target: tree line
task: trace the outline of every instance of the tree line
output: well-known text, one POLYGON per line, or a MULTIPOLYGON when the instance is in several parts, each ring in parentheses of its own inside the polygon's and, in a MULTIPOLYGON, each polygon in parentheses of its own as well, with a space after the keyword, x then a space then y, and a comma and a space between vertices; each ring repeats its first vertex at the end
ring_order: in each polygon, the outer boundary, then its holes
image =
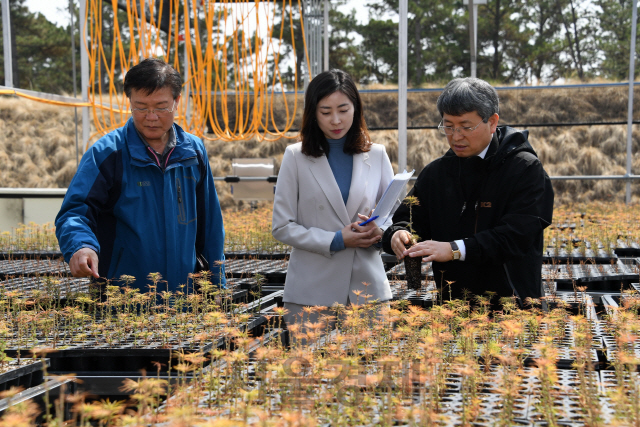
MULTIPOLYGON (((627 80, 631 32, 632 0, 488 0, 487 4, 478 5, 478 27, 477 76, 498 84, 547 84, 562 78, 586 81, 596 79, 627 80)), ((354 9, 345 13, 341 9, 347 0, 331 0, 329 31, 330 46, 329 67, 342 68, 362 84, 397 84, 398 62, 398 0, 362 0, 370 18, 366 24, 359 23, 354 9)), ((462 1, 410 0, 408 24, 408 83, 414 87, 430 84, 441 84, 456 76, 465 76, 470 74, 468 8, 462 1)), ((71 26, 58 27, 39 14, 30 12, 22 0, 10 0, 12 37, 14 87, 54 93, 73 93, 71 57, 71 26)), ((275 23, 275 28, 284 27, 282 43, 283 54, 292 60, 279 62, 280 70, 286 89, 293 88, 295 72, 290 64, 297 68, 298 83, 301 88, 304 69, 304 58, 300 12, 296 1, 280 15, 287 18, 275 23), (295 19, 289 22, 289 11, 295 19), (289 37, 293 30, 294 40, 289 37)), ((103 3, 103 40, 109 54, 114 12, 118 14, 121 25, 127 22, 123 11, 113 11, 109 0, 103 3)), ((76 63, 78 80, 80 41, 76 25, 76 63)), ((0 83, 4 84, 4 65, 0 70, 0 83)), ((78 22, 77 0, 74 13, 78 22)), ((640 68, 636 53, 636 69, 640 68)), ((640 45, 640 31, 636 43, 640 45)), ((275 38, 281 31, 274 31, 275 38)))
MULTIPOLYGON (((509 84, 547 84, 562 78, 584 81, 593 79, 628 80, 631 32, 632 0, 489 0, 486 4, 478 5, 477 30, 477 76, 496 83, 509 84)), ((469 19, 468 8, 462 1, 410 0, 408 4, 408 80, 415 87, 429 83, 443 83, 455 77, 470 75, 469 32, 469 19)), ((370 20, 364 25, 357 23, 355 9, 346 14, 333 9, 330 15, 330 64, 347 70, 362 83, 397 83, 398 27, 397 20, 398 0, 376 0, 367 2, 370 20), (361 37, 362 43, 353 43, 361 37)), ((640 47, 640 31, 635 44, 640 47)), ((636 71, 640 62, 636 53, 636 71)))

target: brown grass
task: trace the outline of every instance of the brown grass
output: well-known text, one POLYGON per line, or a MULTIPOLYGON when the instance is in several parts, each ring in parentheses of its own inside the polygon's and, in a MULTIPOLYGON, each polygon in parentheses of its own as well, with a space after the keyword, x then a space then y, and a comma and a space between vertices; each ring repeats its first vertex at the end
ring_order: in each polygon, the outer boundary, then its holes
MULTIPOLYGON (((67 187, 76 169, 74 123, 73 109, 53 106, 16 98, 3 96, 0 100, 0 161, 3 166, 0 170, 0 178, 3 187, 67 187)), ((623 175, 626 169, 626 125, 601 125, 566 127, 530 127, 530 141, 550 175, 623 175)), ((626 87, 586 89, 554 89, 501 91, 501 123, 590 122, 625 121, 627 104, 626 87)), ((237 142, 204 139, 214 177, 231 174, 231 158, 274 157, 279 167, 285 147, 296 140, 283 138, 275 141, 253 139, 237 142)), ((623 200, 625 186, 622 181, 554 181, 557 204, 581 203, 597 200, 606 202, 623 200)), ((434 130, 409 130, 408 135, 408 167, 419 171, 429 162, 444 154, 447 149, 446 140, 434 130)), ((362 94, 369 127, 392 127, 397 125, 397 98, 394 93, 362 94)), ((409 93, 409 126, 436 126, 440 118, 435 106, 438 92, 409 93)), ((371 131, 372 140, 385 146, 393 165, 397 168, 397 130, 371 131)), ((633 133, 633 173, 640 174, 640 129, 635 125, 633 133)), ((217 187, 223 208, 237 206, 228 190, 227 184, 217 183, 217 187)), ((634 201, 640 201, 640 183, 633 183, 632 190, 634 201)), ((286 118, 281 108, 274 108, 277 123, 283 123, 286 118)), ((640 90, 635 97, 636 120, 640 115, 640 90)), ((299 101, 296 128, 303 107, 299 101)))

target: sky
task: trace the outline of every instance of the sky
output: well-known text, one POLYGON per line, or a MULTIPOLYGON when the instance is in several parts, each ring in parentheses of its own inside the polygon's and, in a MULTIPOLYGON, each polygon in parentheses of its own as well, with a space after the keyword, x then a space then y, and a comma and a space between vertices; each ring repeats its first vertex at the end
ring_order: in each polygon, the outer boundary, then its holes
MULTIPOLYGON (((55 23, 59 26, 67 26, 70 20, 68 11, 69 9, 69 4, 68 0, 26 0, 25 4, 31 12, 39 12, 45 16, 50 21, 55 23)), ((359 22, 362 23, 368 20, 368 14, 366 8, 361 7, 363 0, 350 0, 338 9, 347 14, 352 9, 356 9, 356 15, 359 22)))
POLYGON ((50 21, 60 26, 66 26, 70 24, 69 8, 69 4, 68 0, 26 0, 25 4, 30 11, 35 12, 39 12, 45 16, 50 21))

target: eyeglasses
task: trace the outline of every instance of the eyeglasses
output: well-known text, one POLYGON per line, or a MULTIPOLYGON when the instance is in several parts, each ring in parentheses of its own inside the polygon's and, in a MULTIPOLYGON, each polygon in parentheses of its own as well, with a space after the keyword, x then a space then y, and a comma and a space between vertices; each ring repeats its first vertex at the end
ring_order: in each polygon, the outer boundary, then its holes
POLYGON ((483 120, 473 127, 460 127, 456 128, 448 126, 442 126, 442 120, 438 127, 441 134, 448 135, 453 135, 457 130, 460 134, 464 136, 468 136, 481 124, 486 121, 483 120))
POLYGON ((174 110, 176 104, 174 100, 174 102, 171 109, 167 108, 145 109, 131 108, 131 112, 142 117, 146 117, 149 114, 154 114, 159 117, 162 116, 166 116, 172 114, 174 110))

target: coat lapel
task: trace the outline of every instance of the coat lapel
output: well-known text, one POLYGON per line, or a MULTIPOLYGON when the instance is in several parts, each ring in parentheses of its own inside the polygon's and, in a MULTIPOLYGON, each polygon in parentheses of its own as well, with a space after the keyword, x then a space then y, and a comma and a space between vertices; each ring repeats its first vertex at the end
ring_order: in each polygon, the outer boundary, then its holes
POLYGON ((324 193, 336 213, 345 226, 351 222, 344 203, 342 197, 340 190, 331 170, 326 155, 318 158, 313 159, 311 165, 310 169, 314 177, 324 193))
MULTIPOLYGON (((358 220, 357 215, 358 211, 357 211, 365 195, 370 171, 370 156, 368 152, 353 155, 353 167, 352 178, 346 208, 349 218, 354 221, 358 220)), ((369 212, 368 212, 359 212, 368 216, 369 212)), ((370 209, 374 207, 371 205, 370 209)))

